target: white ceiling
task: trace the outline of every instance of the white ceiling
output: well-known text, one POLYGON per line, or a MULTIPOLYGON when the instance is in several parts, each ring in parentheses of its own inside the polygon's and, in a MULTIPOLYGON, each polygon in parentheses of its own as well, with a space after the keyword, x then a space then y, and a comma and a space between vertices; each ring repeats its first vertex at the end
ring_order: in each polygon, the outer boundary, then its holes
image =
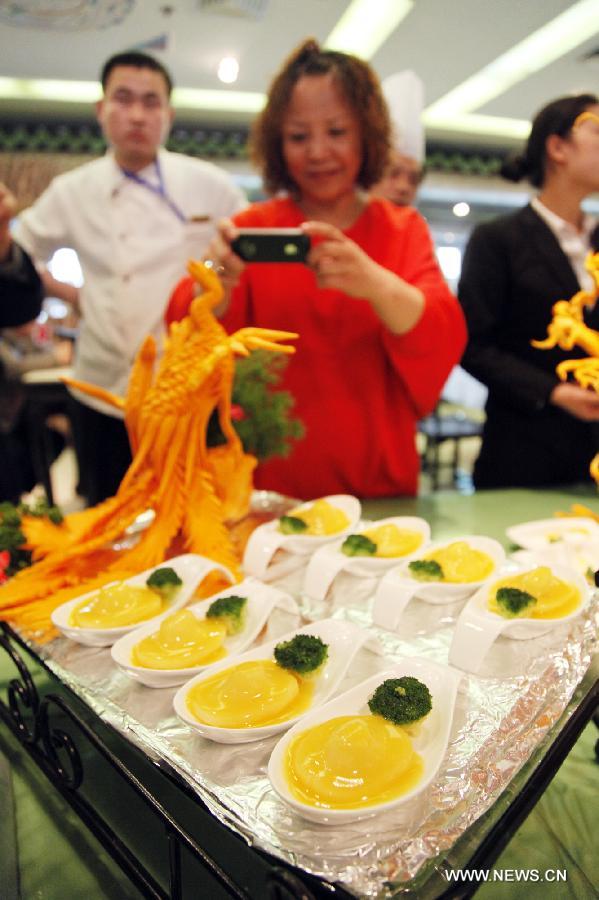
MULTIPOLYGON (((347 0, 171 0, 96 0, 85 3, 80 0, 0 0, 0 77, 96 81, 103 61, 113 53, 165 35, 168 47, 153 52, 169 67, 179 87, 263 92, 285 56, 304 38, 311 35, 324 42, 348 5, 347 0), (79 9, 96 6, 124 12, 123 22, 100 29, 66 30, 79 9), (215 72, 220 58, 233 54, 240 62, 240 77, 230 89, 220 83, 215 72), (15 10, 20 7, 43 16, 47 27, 34 28, 15 25, 15 10), (250 6, 266 5, 263 18, 225 14, 233 5, 250 6)), ((418 73, 424 82, 426 107, 438 99, 575 3, 558 0, 416 0, 413 8, 370 60, 381 77, 409 67, 418 73)), ((588 38, 561 57, 472 112, 526 120, 548 100, 567 92, 599 91, 599 57, 586 62, 583 57, 599 48, 599 0, 588 14, 588 38)), ((427 128, 427 137, 458 143, 470 142, 504 144, 510 141, 427 128)), ((0 115, 50 107, 3 98, 0 90, 0 115)), ((59 109, 59 114, 80 114, 87 108, 70 104, 59 109)), ((195 118, 231 120, 232 115, 194 113, 195 118)), ((232 117, 240 122, 247 121, 247 116, 236 114, 232 117)), ((380 0, 370 0, 374 9, 380 0)))

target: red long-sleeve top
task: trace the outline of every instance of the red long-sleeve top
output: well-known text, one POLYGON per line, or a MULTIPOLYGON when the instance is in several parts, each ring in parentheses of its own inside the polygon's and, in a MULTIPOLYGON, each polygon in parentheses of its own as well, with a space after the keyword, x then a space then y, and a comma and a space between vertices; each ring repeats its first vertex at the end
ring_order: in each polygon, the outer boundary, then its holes
MULTIPOLYGON (((373 259, 424 292, 425 310, 416 325, 406 334, 395 336, 383 324, 367 301, 354 298, 336 290, 318 288, 313 271, 300 264, 249 264, 233 292, 231 305, 222 322, 229 332, 248 325, 299 332, 296 351, 285 371, 282 386, 295 396, 295 412, 304 422, 306 433, 287 458, 272 459, 258 467, 255 486, 306 499, 339 492, 368 497, 416 494, 419 464, 415 443, 416 421, 433 410, 445 380, 464 349, 466 332, 461 309, 445 282, 436 261, 428 228, 420 214, 412 208, 398 208, 383 200, 372 200, 351 228, 344 232, 373 259)), ((289 198, 279 198, 249 207, 234 217, 238 227, 295 227, 306 217, 289 198)))

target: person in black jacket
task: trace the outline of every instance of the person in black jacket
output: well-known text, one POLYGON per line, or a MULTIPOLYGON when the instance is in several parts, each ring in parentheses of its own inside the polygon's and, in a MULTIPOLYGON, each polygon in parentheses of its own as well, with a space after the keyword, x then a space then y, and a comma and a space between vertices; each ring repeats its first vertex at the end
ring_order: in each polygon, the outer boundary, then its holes
MULTIPOLYGON (((35 319, 40 312, 44 293, 41 280, 29 257, 11 238, 9 227, 11 218, 16 214, 16 201, 11 192, 0 185, 0 328, 20 326, 35 319)), ((30 490, 35 481, 24 425, 15 428, 13 423, 8 421, 9 404, 8 382, 3 367, 0 363, 0 501, 18 502, 22 492, 30 490)))
MULTIPOLYGON (((555 301, 571 298, 579 289, 593 290, 593 280, 583 265, 590 250, 596 248, 597 222, 581 210, 583 198, 599 189, 599 100, 592 94, 564 97, 547 105, 536 115, 524 154, 505 163, 501 174, 515 182, 525 176, 540 192, 524 209, 475 228, 465 253, 458 293, 468 322, 469 342, 461 365, 489 388, 481 452, 474 467, 474 483, 477 488, 557 485, 589 480, 588 465, 599 448, 599 395, 572 382, 560 382, 554 370, 561 360, 588 355, 577 346, 571 351, 538 349, 531 346, 531 339, 545 339, 555 301)), ((599 331, 599 306, 587 312, 586 323, 599 331)))
POLYGON ((0 327, 12 327, 24 324, 36 318, 40 311, 44 293, 41 279, 27 254, 16 244, 12 241, 9 228, 11 218, 15 215, 16 205, 14 197, 10 191, 0 185, 0 327))

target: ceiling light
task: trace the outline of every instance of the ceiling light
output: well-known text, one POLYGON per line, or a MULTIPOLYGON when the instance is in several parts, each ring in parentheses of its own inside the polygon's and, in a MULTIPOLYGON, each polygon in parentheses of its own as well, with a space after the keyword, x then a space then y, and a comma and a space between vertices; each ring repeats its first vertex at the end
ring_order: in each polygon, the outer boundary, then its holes
POLYGON ((41 79, 20 79, 8 77, 0 77, 0 95, 4 99, 37 100, 92 103, 101 98, 101 88, 99 83, 94 82, 41 79))
POLYGON ((599 22, 599 0, 580 0, 562 13, 528 36, 426 109, 424 115, 425 124, 438 126, 444 123, 454 123, 451 117, 477 109, 524 79, 548 65, 588 39, 595 32, 592 23, 599 22))
POLYGON ((173 93, 173 106, 188 109, 219 110, 231 112, 256 113, 261 111, 266 101, 265 94, 257 92, 227 91, 185 88, 174 88, 173 93))
POLYGON ((530 121, 504 117, 483 115, 470 113, 456 114, 449 116, 429 119, 425 117, 425 121, 428 126, 438 130, 459 131, 470 135, 475 134, 497 137, 524 140, 528 137, 531 126, 530 121))
MULTIPOLYGON (((40 100, 58 102, 93 103, 101 98, 102 94, 99 82, 67 81, 40 79, 21 79, 0 76, 0 95, 2 99, 21 100, 40 100)), ((186 109, 219 110, 242 113, 258 113, 263 107, 266 99, 264 93, 221 90, 209 90, 185 88, 174 88, 172 98, 173 106, 186 109)))
POLYGON ((470 207, 468 203, 462 201, 457 203, 453 207, 453 214, 458 217, 462 218, 468 216, 470 212, 470 207))
POLYGON ((219 78, 222 82, 227 84, 234 83, 237 79, 239 72, 239 62, 233 57, 223 57, 219 63, 217 73, 219 78))
POLYGON ((324 48, 355 54, 366 60, 370 59, 410 11, 414 4, 414 0, 378 0, 374 3, 370 0, 353 0, 348 7, 324 43, 324 48))

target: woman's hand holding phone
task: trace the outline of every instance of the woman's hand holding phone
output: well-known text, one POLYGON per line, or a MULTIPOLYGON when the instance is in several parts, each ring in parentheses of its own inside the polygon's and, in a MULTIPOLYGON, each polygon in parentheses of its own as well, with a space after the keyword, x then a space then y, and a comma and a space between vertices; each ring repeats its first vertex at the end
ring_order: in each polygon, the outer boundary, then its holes
POLYGON ((312 221, 303 224, 302 229, 306 234, 320 239, 311 249, 307 259, 307 265, 314 271, 319 287, 340 290, 351 296, 367 299, 376 297, 384 283, 391 277, 397 279, 394 275, 377 263, 339 229, 327 223, 312 221))
POLYGON ((300 228, 251 228, 239 230, 238 236, 232 241, 232 248, 240 258, 249 263, 304 263, 310 249, 310 237, 300 228))
POLYGON ((216 234, 208 246, 204 261, 214 268, 223 283, 226 299, 216 311, 217 315, 223 315, 229 304, 231 290, 237 283, 245 268, 246 263, 258 264, 263 263, 304 263, 310 248, 310 238, 301 228, 267 228, 238 229, 230 219, 224 219, 219 223, 216 234))
POLYGON ((314 272, 319 287, 339 290, 350 296, 368 301, 385 326, 394 334, 401 335, 412 329, 421 317, 424 307, 424 295, 421 291, 375 261, 339 229, 327 223, 313 221, 302 224, 302 228, 309 236, 321 239, 311 249, 306 262, 314 272))
POLYGON ((228 277, 240 276, 245 263, 304 263, 310 249, 310 237, 300 228, 238 228, 229 220, 223 220, 219 225, 217 235, 209 245, 207 256, 216 267, 221 266, 228 277))
POLYGON ((205 262, 209 262, 219 275, 226 289, 234 286, 239 279, 245 267, 244 262, 234 252, 231 245, 238 235, 238 231, 234 223, 229 219, 222 219, 218 225, 216 234, 208 246, 205 256, 205 262))
POLYGON ((238 232, 234 223, 229 219, 223 219, 218 224, 216 233, 207 248, 204 257, 204 262, 215 270, 221 281, 224 291, 224 298, 222 303, 214 309, 214 313, 219 317, 224 315, 230 303, 231 292, 239 280, 245 267, 245 263, 231 250, 231 243, 237 236, 238 232))

